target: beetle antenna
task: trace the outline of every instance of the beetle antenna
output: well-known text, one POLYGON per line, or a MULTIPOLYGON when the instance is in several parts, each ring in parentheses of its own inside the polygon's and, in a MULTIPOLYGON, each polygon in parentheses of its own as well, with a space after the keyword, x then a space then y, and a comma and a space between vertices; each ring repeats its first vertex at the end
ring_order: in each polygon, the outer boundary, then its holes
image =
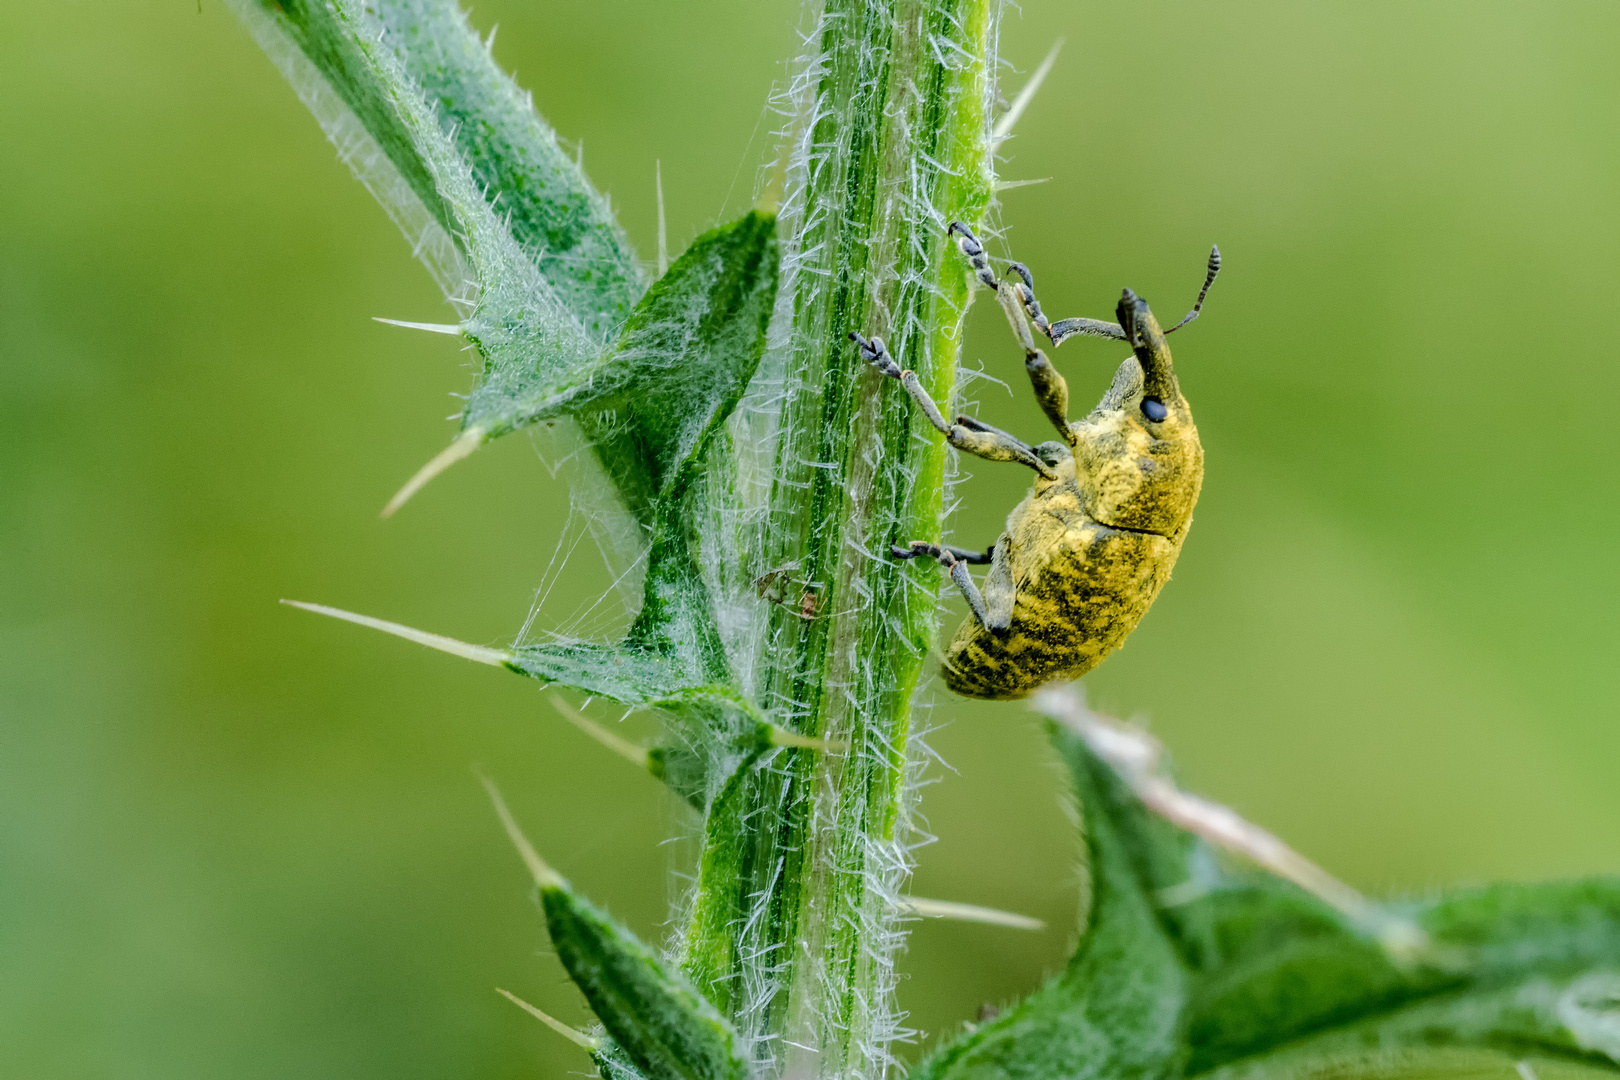
POLYGON ((1167 334, 1179 329, 1198 318, 1203 304, 1221 268, 1222 261, 1218 245, 1213 245, 1209 258, 1206 278, 1191 311, 1176 324, 1163 332, 1167 334))

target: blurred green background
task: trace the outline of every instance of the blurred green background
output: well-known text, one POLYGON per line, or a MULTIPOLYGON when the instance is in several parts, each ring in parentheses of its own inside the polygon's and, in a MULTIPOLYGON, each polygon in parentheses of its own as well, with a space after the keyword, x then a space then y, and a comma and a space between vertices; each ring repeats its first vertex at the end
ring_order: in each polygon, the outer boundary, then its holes
MULTIPOLYGON (((376 509, 454 430, 442 420, 471 378, 456 340, 383 327, 369 318, 452 319, 398 235, 218 0, 9 0, 0 22, 0 765, 0 1075, 23 1077, 517 1077, 585 1071, 586 1058, 493 994, 498 983, 573 1021, 584 1018, 471 769, 489 769, 553 862, 647 937, 659 936, 685 821, 662 790, 561 724, 534 684, 276 605, 280 596, 322 601, 481 642, 508 641, 548 581, 538 625, 584 627, 608 575, 582 531, 550 445, 509 438, 452 471, 386 524, 376 509)), ((1026 73, 1061 35, 1063 58, 1008 147, 1007 179, 1053 179, 1003 196, 1012 250, 1035 268, 1051 315, 1103 314, 1126 283, 1170 313, 1191 299, 1212 239, 1228 258, 1205 319, 1177 339, 1178 365, 1206 441, 1209 480, 1178 576, 1128 647, 1088 680, 1101 706, 1150 719, 1192 787, 1234 804, 1362 888, 1402 894, 1456 882, 1620 871, 1619 464, 1612 413, 1620 382, 1618 7, 1594 2, 1106 3, 1025 0, 1004 25, 1004 55, 1026 73)), ((797 40, 788 0, 481 0, 474 18, 587 165, 644 254, 653 251, 653 161, 663 164, 674 246, 748 206, 775 120, 763 106, 797 40)), ((1019 995, 1065 959, 1074 912, 1074 843, 1036 723, 1021 706, 966 703, 934 689, 931 743, 954 768, 933 770, 916 892, 1030 912, 1052 922, 1045 935, 928 922, 913 935, 901 997, 926 1043, 986 1002, 1019 995)), ((1033 434, 1042 430, 999 316, 985 303, 972 315, 967 360, 1012 386, 972 385, 986 419, 1033 434)), ((988 542, 1026 484, 1021 471, 974 463, 953 526, 962 543, 988 542)), ((1056 355, 1082 405, 1100 393, 1116 351, 1079 340, 1056 355)))

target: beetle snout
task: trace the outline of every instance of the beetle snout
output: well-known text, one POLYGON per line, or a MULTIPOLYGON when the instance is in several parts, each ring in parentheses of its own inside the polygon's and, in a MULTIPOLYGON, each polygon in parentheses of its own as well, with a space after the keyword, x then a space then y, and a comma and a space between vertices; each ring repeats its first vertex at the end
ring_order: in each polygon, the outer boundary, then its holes
POLYGON ((1127 287, 1123 292, 1117 308, 1119 323, 1142 369, 1145 395, 1160 402, 1168 402, 1179 395, 1170 354, 1164 334, 1153 315, 1147 302, 1127 287))
POLYGON ((1129 287, 1123 289, 1121 298, 1116 309, 1119 324, 1125 333, 1127 343, 1134 347, 1138 344, 1142 333, 1141 322, 1142 317, 1150 312, 1146 301, 1141 298, 1129 287))

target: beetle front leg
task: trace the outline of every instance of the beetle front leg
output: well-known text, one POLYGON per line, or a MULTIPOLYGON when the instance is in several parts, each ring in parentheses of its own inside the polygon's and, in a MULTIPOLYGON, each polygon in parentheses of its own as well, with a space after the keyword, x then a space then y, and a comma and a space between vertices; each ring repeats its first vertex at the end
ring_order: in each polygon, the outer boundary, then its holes
POLYGON ((1014 462, 1026 465, 1048 479, 1055 479, 1057 474, 1037 456, 1032 447, 1010 435, 985 425, 964 423, 961 417, 956 424, 947 423, 937 405, 922 386, 914 372, 900 367, 892 358, 880 338, 867 339, 852 331, 849 336, 857 345, 861 358, 880 372, 899 381, 933 426, 945 435, 950 445, 988 460, 1014 462))
POLYGON ((1032 273, 1023 263, 1014 262, 1009 264, 1008 271, 1019 276, 1020 282, 1013 287, 1036 328, 1048 337, 1055 347, 1072 336, 1088 336, 1114 340, 1125 340, 1125 331, 1115 322, 1085 318, 1073 318, 1060 320, 1054 323, 1047 321, 1034 294, 1032 273))
POLYGON ((998 287, 997 296, 1012 329, 1026 352, 1026 369, 1037 401, 1045 414, 1072 449, 1076 444, 1076 436, 1068 422, 1068 389, 1065 381, 1042 351, 1036 347, 1016 287, 1002 282, 998 287))
POLYGON ((947 231, 948 236, 955 236, 958 248, 969 261, 978 280, 989 288, 994 289, 998 286, 997 276, 990 267, 987 253, 975 234, 962 222, 954 221, 949 224, 947 231))

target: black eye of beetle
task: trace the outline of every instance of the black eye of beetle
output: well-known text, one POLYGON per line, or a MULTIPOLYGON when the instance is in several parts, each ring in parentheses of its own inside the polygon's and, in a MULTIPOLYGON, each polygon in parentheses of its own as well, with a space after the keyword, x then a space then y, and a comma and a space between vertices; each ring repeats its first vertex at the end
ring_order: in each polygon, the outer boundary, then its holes
POLYGON ((1168 411, 1165 405, 1157 399, 1152 397, 1145 397, 1141 404, 1141 410, 1148 420, 1156 423, 1164 421, 1168 415, 1168 411))

